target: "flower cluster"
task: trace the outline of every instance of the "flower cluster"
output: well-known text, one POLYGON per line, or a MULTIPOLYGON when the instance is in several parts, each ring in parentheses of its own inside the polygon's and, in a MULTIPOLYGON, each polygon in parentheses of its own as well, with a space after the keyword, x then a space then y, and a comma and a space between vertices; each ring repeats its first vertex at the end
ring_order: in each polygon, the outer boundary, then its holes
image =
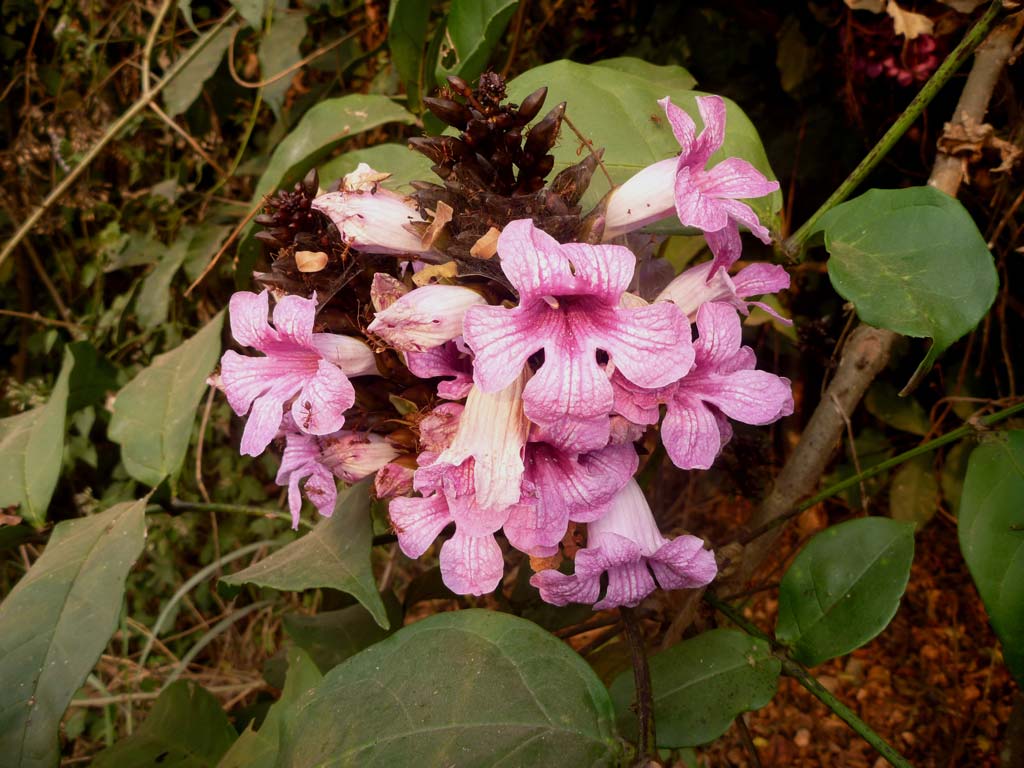
MULTIPOLYGON (((363 165, 333 192, 317 195, 309 206, 330 220, 350 259, 355 252, 361 270, 324 302, 317 293, 277 296, 270 325, 268 293, 236 293, 230 304, 234 341, 263 353, 261 357, 224 353, 220 380, 232 409, 247 417, 241 452, 257 456, 278 436, 285 446, 277 483, 287 486, 291 513, 297 524, 302 492, 324 516, 334 509, 337 478, 349 484, 375 473, 375 493, 388 501, 391 524, 404 554, 418 559, 442 537, 438 558, 444 582, 455 593, 481 595, 499 588, 511 550, 526 553, 535 572, 530 581, 550 604, 587 603, 596 607, 635 606, 654 590, 705 586, 717 573, 714 555, 697 536, 662 534, 635 478, 640 461, 635 443, 654 429, 676 467, 708 469, 732 435, 731 421, 763 425, 793 412, 789 381, 757 368, 753 350, 742 345, 741 320, 752 304, 776 312, 755 298, 789 287, 789 276, 778 265, 752 264, 729 275, 741 252, 740 225, 766 243, 770 234, 744 200, 773 193, 779 186, 739 157, 711 163, 725 136, 726 107, 722 99, 711 96, 696 99, 704 130, 667 98, 661 102, 681 152, 643 170, 606 196, 584 241, 559 241, 533 217, 489 218, 500 223, 471 248, 471 257, 446 257, 444 227, 451 218, 378 185, 387 177, 363 165), (677 275, 658 295, 644 297, 633 291, 638 262, 623 236, 670 215, 703 232, 713 258, 677 275), (574 551, 571 567, 561 553, 574 551)), ((583 219, 574 198, 552 204, 559 212, 559 231, 583 219)), ((517 156, 533 175, 543 166, 529 137, 517 156)), ((496 193, 487 198, 495 210, 518 211, 496 193)), ((446 114, 475 109, 444 101, 446 114)), ((429 200, 444 199, 445 187, 432 185, 429 200)), ((590 179, 585 166, 573 179, 590 179)), ((561 174, 551 188, 567 187, 561 174)))

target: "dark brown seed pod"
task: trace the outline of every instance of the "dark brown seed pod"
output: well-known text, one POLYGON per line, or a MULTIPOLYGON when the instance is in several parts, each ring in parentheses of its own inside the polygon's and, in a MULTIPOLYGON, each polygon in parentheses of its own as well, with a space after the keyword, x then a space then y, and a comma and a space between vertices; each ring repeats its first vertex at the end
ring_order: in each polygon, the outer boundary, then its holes
POLYGON ((524 155, 533 158, 539 158, 546 154, 553 146, 557 139, 565 109, 566 103, 562 102, 553 109, 539 122, 531 129, 527 137, 524 148, 524 155))
POLYGON ((540 111, 543 106, 548 91, 547 87, 541 87, 525 98, 518 110, 518 121, 520 126, 524 126, 532 120, 540 111))
POLYGON ((430 97, 425 97, 423 101, 426 107, 436 116, 448 125, 463 131, 473 116, 470 109, 458 102, 453 100, 430 97))

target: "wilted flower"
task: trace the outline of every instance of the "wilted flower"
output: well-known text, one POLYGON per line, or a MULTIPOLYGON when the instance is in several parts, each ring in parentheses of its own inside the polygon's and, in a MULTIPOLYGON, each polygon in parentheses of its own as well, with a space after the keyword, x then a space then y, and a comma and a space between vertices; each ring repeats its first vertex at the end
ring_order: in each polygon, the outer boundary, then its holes
POLYGON ((398 351, 420 352, 437 347, 462 335, 464 315, 470 307, 487 303, 478 292, 461 286, 437 284, 419 287, 397 298, 385 309, 379 311, 367 329, 381 338, 398 351))
POLYGON ((697 362, 685 378, 660 390, 641 390, 615 375, 616 409, 629 420, 642 424, 655 424, 659 417, 659 403, 667 403, 667 410, 661 429, 662 441, 670 458, 679 467, 685 469, 708 469, 732 434, 727 418, 755 425, 767 424, 792 413, 793 405, 790 382, 786 379, 764 371, 755 370, 756 360, 752 349, 742 346, 740 319, 734 309, 727 304, 712 302, 701 306, 697 314, 698 337, 694 343, 697 362))
POLYGON ((390 254, 430 254, 433 249, 423 243, 422 235, 413 224, 426 225, 415 205, 409 198, 382 188, 379 183, 390 175, 377 172, 362 162, 356 170, 344 177, 341 190, 321 195, 313 200, 312 208, 326 215, 334 224, 346 244, 365 253, 390 254))
POLYGON ((545 430, 550 440, 566 450, 581 452, 602 448, 609 441, 609 417, 613 404, 613 391, 599 360, 599 351, 606 354, 622 374, 640 387, 661 387, 685 375, 694 361, 689 324, 679 309, 669 302, 634 308, 622 308, 619 303, 632 275, 636 260, 628 249, 611 245, 595 246, 576 243, 561 245, 526 219, 507 224, 498 241, 502 270, 519 293, 519 305, 513 309, 494 306, 471 306, 464 319, 464 337, 474 354, 474 381, 485 391, 500 391, 519 375, 532 355, 543 349, 544 359, 522 393, 526 415, 545 430))
POLYGON ((666 590, 702 587, 716 576, 717 568, 713 553, 703 548, 703 540, 686 534, 670 540, 662 535, 640 488, 634 479, 630 479, 614 499, 608 512, 588 527, 587 547, 576 552, 573 576, 547 569, 531 577, 531 584, 539 589, 544 600, 555 605, 574 603, 593 604, 595 610, 637 605, 658 586, 666 590), (601 576, 607 573, 607 590, 601 600, 601 576))
POLYGON ((338 431, 344 423, 344 411, 354 404, 355 394, 348 377, 377 372, 373 353, 365 343, 350 337, 327 333, 313 333, 317 301, 292 295, 283 297, 274 307, 274 328, 267 321, 269 304, 267 291, 258 294, 237 291, 230 300, 230 319, 233 338, 240 344, 253 347, 264 353, 265 357, 244 356, 229 350, 221 359, 221 382, 230 405, 240 417, 250 411, 241 442, 241 454, 258 456, 275 437, 282 422, 285 404, 293 398, 291 415, 298 430, 307 434, 322 435, 338 431))

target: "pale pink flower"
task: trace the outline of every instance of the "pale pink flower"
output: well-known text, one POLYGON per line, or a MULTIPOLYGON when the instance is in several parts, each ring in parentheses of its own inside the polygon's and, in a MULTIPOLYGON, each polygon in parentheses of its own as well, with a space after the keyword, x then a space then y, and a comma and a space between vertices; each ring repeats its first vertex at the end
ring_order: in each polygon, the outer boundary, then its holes
POLYGON ((377 313, 386 309, 405 294, 409 293, 410 289, 398 279, 386 273, 375 273, 371 284, 370 293, 371 303, 377 313))
POLYGON ((233 338, 241 345, 253 347, 263 353, 264 357, 243 356, 229 349, 221 359, 221 382, 229 403, 238 416, 249 414, 241 441, 241 454, 258 456, 275 437, 282 423, 285 405, 291 400, 291 415, 298 431, 314 435, 331 434, 344 425, 344 412, 354 404, 354 391, 348 377, 377 372, 373 353, 365 343, 347 336, 313 332, 316 309, 315 297, 286 296, 276 303, 273 314, 274 326, 268 324, 269 294, 263 293, 237 292, 230 299, 230 319, 233 338))
POLYGON ((473 383, 473 368, 472 359, 461 340, 452 340, 440 346, 420 352, 405 352, 405 361, 410 373, 422 379, 438 378, 444 379, 437 386, 438 396, 451 400, 462 399, 468 395, 473 383))
POLYGON ((680 310, 669 302, 633 308, 619 306, 633 273, 635 258, 628 249, 612 245, 562 244, 534 226, 529 219, 508 223, 497 242, 503 271, 520 295, 518 307, 474 306, 465 313, 464 338, 474 353, 474 381, 483 391, 500 391, 520 375, 532 355, 543 350, 544 358, 523 392, 526 416, 543 428, 551 440, 567 451, 582 452, 602 448, 609 440, 609 417, 615 396, 598 354, 604 352, 622 375, 640 387, 661 387, 684 376, 693 362, 690 325, 680 310))
POLYGON ((408 352, 421 352, 438 347, 462 335, 464 316, 469 307, 486 304, 485 299, 477 292, 463 286, 438 284, 419 287, 399 297, 378 313, 367 329, 381 338, 396 350, 408 352))
POLYGON ((386 438, 378 434, 343 430, 337 433, 320 438, 322 462, 335 476, 350 484, 357 482, 379 470, 398 456, 400 451, 386 438))
POLYGON ((779 189, 778 181, 770 181, 747 161, 737 157, 727 158, 711 168, 705 168, 711 156, 721 148, 725 136, 726 106, 719 96, 697 97, 697 104, 705 127, 697 136, 694 120, 667 97, 658 102, 664 109, 681 150, 680 156, 655 163, 636 174, 612 193, 606 206, 604 239, 608 240, 661 219, 675 211, 682 225, 703 230, 713 254, 715 266, 731 266, 740 255, 741 247, 738 224, 744 224, 757 237, 768 244, 771 236, 751 208, 740 200, 765 196, 779 189))
POLYGON ((638 484, 631 478, 613 500, 609 510, 587 528, 587 547, 578 551, 575 558, 573 575, 566 575, 554 570, 541 571, 531 577, 531 584, 538 588, 544 600, 558 606, 574 603, 593 604, 595 611, 624 606, 634 607, 658 587, 668 590, 701 587, 711 582, 717 572, 714 556, 697 537, 686 535, 669 540, 662 535, 638 484), (607 573, 607 589, 601 600, 601 577, 607 573))
POLYGON ((421 256, 434 253, 431 248, 423 243, 421 231, 415 225, 427 226, 412 199, 385 189, 379 184, 390 175, 376 172, 363 162, 356 170, 344 177, 341 190, 317 196, 312 202, 312 208, 326 215, 335 225, 346 244, 365 253, 392 254, 417 254, 421 256))
POLYGON ((607 511, 613 499, 635 472, 638 466, 638 457, 632 444, 610 445, 591 453, 576 455, 569 454, 547 443, 533 442, 526 445, 524 483, 526 491, 520 503, 513 507, 504 525, 504 531, 511 545, 531 555, 541 557, 551 556, 558 551, 558 545, 565 535, 569 521, 584 523, 595 521, 607 511))
POLYGON ((735 275, 730 277, 724 267, 716 267, 712 260, 683 271, 657 296, 657 301, 669 300, 676 304, 691 320, 695 318, 698 308, 708 302, 720 302, 728 304, 744 315, 748 315, 750 306, 757 306, 786 324, 791 324, 791 320, 782 317, 769 305, 763 302, 750 300, 751 297, 774 293, 789 288, 790 276, 782 266, 763 263, 755 263, 743 268, 735 275))
POLYGON ((380 468, 374 479, 374 492, 377 499, 386 500, 411 493, 413 489, 414 468, 395 462, 391 462, 380 468))
POLYGON ((659 420, 659 403, 668 404, 661 430, 662 441, 671 460, 682 469, 708 469, 731 436, 732 431, 727 418, 754 425, 765 425, 793 412, 793 402, 789 380, 755 368, 756 362, 753 350, 743 346, 739 316, 730 305, 718 302, 704 303, 697 312, 698 337, 694 343, 697 358, 694 367, 684 379, 658 390, 642 390, 615 374, 613 381, 616 392, 616 410, 632 422, 651 425, 659 420))

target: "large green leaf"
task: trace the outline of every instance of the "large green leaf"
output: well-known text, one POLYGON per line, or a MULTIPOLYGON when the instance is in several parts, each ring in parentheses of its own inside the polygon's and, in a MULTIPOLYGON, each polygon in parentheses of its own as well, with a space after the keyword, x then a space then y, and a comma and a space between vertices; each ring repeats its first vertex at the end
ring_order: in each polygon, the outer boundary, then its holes
POLYGON ((249 583, 284 591, 300 591, 313 588, 331 588, 350 593, 368 610, 379 625, 386 629, 389 625, 386 609, 376 587, 370 561, 372 538, 368 481, 363 481, 340 493, 332 516, 322 520, 309 533, 246 569, 222 579, 224 583, 234 586, 249 583))
POLYGON ((1006 663, 1020 684, 1024 686, 1024 431, 1014 430, 990 438, 971 453, 959 509, 959 539, 962 552, 988 612, 990 620, 1002 643, 1006 663))
POLYGON ((587 664, 567 646, 530 622, 505 614, 480 609, 438 614, 403 629, 334 668, 318 687, 303 697, 279 763, 282 768, 320 768, 424 765, 469 768, 476 766, 594 766, 611 764, 617 752, 612 723, 613 713, 607 691, 587 664), (323 724, 337 722, 338 716, 346 717, 344 727, 325 728, 323 724))
POLYGON ((19 514, 27 521, 38 527, 45 522, 47 509, 60 473, 66 413, 69 394, 69 383, 75 359, 69 351, 65 357, 53 390, 47 403, 20 414, 0 420, 0 508, 17 505, 19 514))
POLYGON ((384 639, 401 626, 402 620, 401 608, 393 594, 388 593, 385 598, 390 630, 378 625, 371 614, 362 605, 352 605, 339 610, 319 613, 315 615, 285 614, 283 620, 285 631, 297 646, 308 652, 320 670, 326 672, 362 650, 384 639))
POLYGON ((146 719, 136 731, 97 755, 92 763, 93 768, 149 768, 156 766, 163 768, 214 768, 236 738, 235 732, 216 698, 194 682, 181 680, 172 684, 160 695, 146 719))
POLYGON ((183 264, 189 249, 190 237, 183 233, 171 246, 163 250, 155 266, 144 278, 135 299, 135 312, 140 325, 147 329, 153 329, 166 322, 170 306, 172 280, 183 264))
MULTIPOLYGON (((270 31, 260 42, 258 55, 262 79, 273 78, 302 59, 300 47, 307 33, 306 12, 280 12, 275 14, 270 31)), ((274 112, 279 119, 286 94, 291 85, 294 73, 282 76, 274 82, 263 87, 263 100, 274 112)))
POLYGON ((452 0, 446 27, 446 46, 442 44, 442 54, 436 68, 435 76, 439 85, 445 85, 447 75, 456 75, 468 81, 475 79, 486 68, 492 52, 505 30, 515 11, 519 0, 452 0))
POLYGON ((808 665, 815 665, 850 652, 877 636, 888 624, 895 614, 908 581, 914 550, 914 524, 877 517, 869 517, 849 521, 827 529, 816 535, 796 557, 781 581, 776 638, 790 647, 796 659, 808 665))
POLYGON ((184 67, 180 73, 165 86, 162 95, 166 112, 173 117, 185 112, 200 95, 205 82, 214 74, 223 58, 234 32, 233 27, 224 27, 218 31, 206 46, 184 67))
MULTIPOLYGON (((694 79, 684 68, 657 66, 635 59, 613 59, 589 65, 563 60, 531 69, 509 83, 510 98, 517 102, 541 86, 548 86, 547 108, 566 100, 567 114, 582 134, 605 152, 602 162, 617 185, 649 165, 678 154, 679 146, 657 100, 669 96, 701 125, 695 99, 701 93, 690 90, 694 79)), ((736 104, 726 98, 727 116, 725 139, 722 148, 708 161, 711 166, 728 156, 739 156, 749 161, 770 179, 775 178, 758 134, 752 123, 736 104)), ((580 141, 565 125, 554 151, 556 172, 582 159, 580 141)), ((772 228, 776 212, 781 209, 781 193, 777 192, 765 197, 748 201, 766 225, 772 228)), ((597 172, 583 201, 585 212, 610 189, 603 173, 597 172)), ((674 231, 682 232, 677 220, 674 231)), ((665 231, 671 231, 670 222, 666 222, 665 231)))
POLYGON ((74 692, 81 687, 117 626, 128 571, 141 553, 145 541, 144 500, 116 505, 103 513, 57 524, 42 555, 0 605, 0 753, 6 766, 50 768, 58 763, 58 726, 74 692))
POLYGON ((280 699, 272 705, 258 730, 254 730, 251 723, 218 763, 218 768, 275 768, 282 738, 285 732, 293 726, 298 702, 302 695, 317 685, 322 678, 322 674, 308 654, 300 648, 292 647, 287 650, 288 671, 280 699))
POLYGON ((224 315, 222 311, 197 334, 173 350, 156 357, 151 364, 120 390, 115 400, 108 432, 110 439, 120 444, 122 459, 129 474, 142 483, 155 487, 166 477, 175 477, 184 460, 197 408, 206 385, 206 379, 218 359, 221 348, 220 333, 224 315))
POLYGON ((405 85, 410 105, 418 111, 424 86, 424 50, 431 5, 431 0, 392 0, 389 7, 388 18, 388 39, 391 61, 405 85))
POLYGON ((366 163, 376 171, 390 173, 391 177, 383 182, 383 186, 397 192, 408 193, 412 191, 410 182, 414 180, 439 181, 431 169, 432 162, 419 153, 413 151, 403 144, 386 143, 345 153, 324 163, 319 169, 321 183, 325 186, 355 170, 360 163, 366 163))
POLYGON ((390 122, 414 123, 416 117, 384 95, 349 94, 341 97, 323 100, 306 112, 293 131, 284 138, 272 153, 268 166, 258 182, 253 201, 258 202, 263 196, 298 180, 341 142, 357 134, 390 122))
MULTIPOLYGON (((651 657, 649 661, 658 747, 677 748, 708 743, 724 733, 738 714, 765 706, 774 697, 781 668, 781 661, 773 656, 767 643, 735 629, 715 629, 679 643, 651 657)), ((619 675, 609 688, 623 736, 634 739, 637 735, 637 718, 632 708, 635 696, 634 675, 631 668, 619 675)))
POLYGON ((992 257, 972 218, 957 200, 930 186, 892 190, 872 190, 829 211, 819 222, 830 257, 827 268, 834 288, 844 298, 853 303, 862 322, 909 336, 933 338, 931 347, 915 375, 915 380, 927 373, 938 356, 983 319, 997 294, 998 280, 992 257))

